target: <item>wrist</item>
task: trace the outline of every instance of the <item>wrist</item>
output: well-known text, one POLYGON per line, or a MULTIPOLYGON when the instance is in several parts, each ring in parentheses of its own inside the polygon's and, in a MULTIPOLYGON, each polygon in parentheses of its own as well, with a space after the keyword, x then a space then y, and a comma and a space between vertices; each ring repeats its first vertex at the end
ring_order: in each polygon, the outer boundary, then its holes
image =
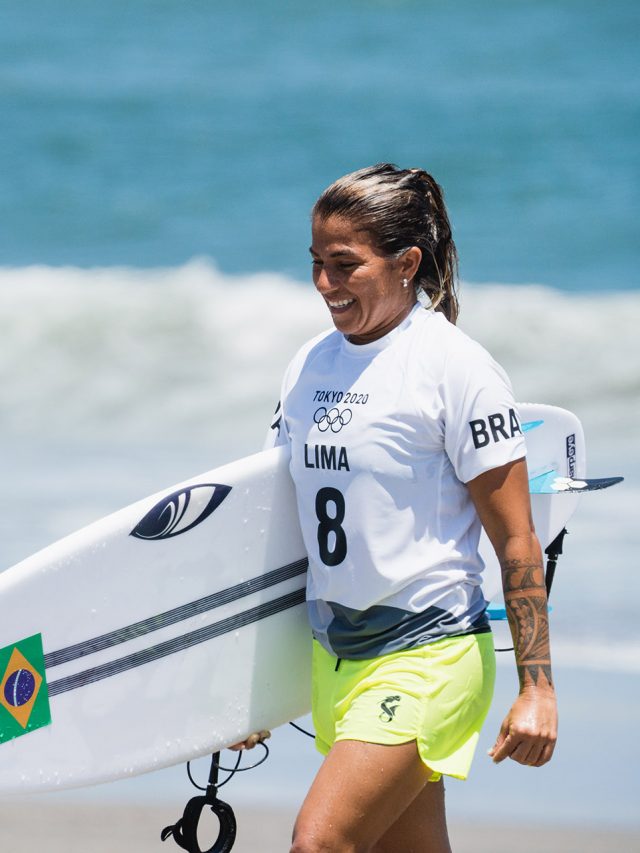
POLYGON ((520 695, 529 695, 533 694, 538 695, 542 695, 546 694, 555 699, 555 689, 553 685, 548 683, 544 684, 535 684, 529 683, 524 685, 521 685, 519 691, 520 695))

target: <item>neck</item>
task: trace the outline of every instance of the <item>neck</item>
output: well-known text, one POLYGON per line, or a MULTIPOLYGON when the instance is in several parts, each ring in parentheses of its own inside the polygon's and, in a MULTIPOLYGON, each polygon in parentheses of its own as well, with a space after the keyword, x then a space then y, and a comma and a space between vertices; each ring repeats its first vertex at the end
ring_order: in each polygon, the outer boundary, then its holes
POLYGON ((370 343, 383 337, 399 326, 409 315, 417 303, 417 298, 414 302, 408 305, 390 322, 384 326, 374 331, 359 335, 345 335, 347 342, 357 345, 362 345, 370 343))

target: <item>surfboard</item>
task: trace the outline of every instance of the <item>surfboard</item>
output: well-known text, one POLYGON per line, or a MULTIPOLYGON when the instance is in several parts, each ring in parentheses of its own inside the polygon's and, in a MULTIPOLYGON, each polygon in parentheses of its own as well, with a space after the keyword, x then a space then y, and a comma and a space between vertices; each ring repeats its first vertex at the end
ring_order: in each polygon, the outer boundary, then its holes
MULTIPOLYGON (((582 490, 570 487, 571 483, 586 483, 586 449, 583 428, 577 416, 565 409, 550 405, 520 403, 518 407, 521 425, 526 441, 530 496, 534 525, 543 550, 552 542, 565 526, 578 507, 582 490)), ((479 549, 484 559, 483 590, 486 600, 497 603, 489 609, 490 615, 502 615, 500 567, 486 535, 483 530, 479 549)))
POLYGON ((295 500, 285 451, 278 449, 258 454, 196 477, 113 514, 56 543, 0 575, 0 791, 30 791, 79 786, 150 771, 211 752, 241 739, 252 730, 274 727, 307 712, 309 705, 309 669, 310 641, 303 602, 307 562, 295 510, 295 500))
MULTIPOLYGON (((206 473, 132 505, 65 538, 0 574, 0 792, 24 792, 81 786, 147 772, 210 753, 243 739, 249 732, 277 726, 306 713, 310 707, 310 638, 303 605, 307 560, 299 527, 286 450, 280 448, 262 452, 206 473)), ((601 487, 586 479, 584 439, 578 418, 563 409, 525 404, 519 408, 528 449, 534 517, 544 547, 563 528, 585 490, 601 487)), ((499 592, 499 570, 486 540, 481 545, 487 565, 485 596, 493 599, 499 592)))

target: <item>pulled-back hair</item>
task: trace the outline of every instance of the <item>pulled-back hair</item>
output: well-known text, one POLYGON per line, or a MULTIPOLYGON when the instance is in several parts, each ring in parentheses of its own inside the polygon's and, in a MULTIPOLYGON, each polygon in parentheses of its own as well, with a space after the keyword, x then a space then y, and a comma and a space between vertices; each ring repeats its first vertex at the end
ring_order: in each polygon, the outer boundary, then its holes
POLYGON ((385 255, 398 257, 414 245, 422 250, 422 260, 414 278, 416 291, 425 293, 433 308, 444 313, 450 322, 455 323, 458 315, 458 301, 456 292, 458 260, 441 188, 426 171, 419 169, 400 169, 393 164, 381 163, 349 174, 335 181, 321 194, 312 211, 312 216, 325 220, 334 215, 347 219, 368 232, 375 246, 385 255))

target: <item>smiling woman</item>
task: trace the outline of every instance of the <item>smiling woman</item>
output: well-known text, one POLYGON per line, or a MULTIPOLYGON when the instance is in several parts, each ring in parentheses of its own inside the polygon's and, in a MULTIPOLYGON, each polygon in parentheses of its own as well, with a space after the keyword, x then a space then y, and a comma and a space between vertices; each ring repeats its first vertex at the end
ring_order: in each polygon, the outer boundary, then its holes
POLYGON ((378 249, 366 231, 354 231, 352 223, 337 214, 325 218, 313 217, 313 241, 311 249, 313 260, 313 279, 316 287, 327 303, 335 326, 353 343, 364 344, 384 335, 407 317, 415 301, 415 291, 408 288, 408 282, 413 279, 421 259, 421 251, 413 245, 399 256, 389 258, 378 249), (397 286, 400 280, 404 283, 401 289, 397 286))
POLYGON ((480 583, 483 564, 477 551, 482 523, 499 557, 520 679, 520 692, 504 722, 491 754, 496 763, 507 757, 536 767, 550 760, 556 737, 556 709, 551 674, 541 550, 531 520, 524 442, 509 381, 488 353, 457 329, 456 251, 440 187, 425 171, 380 164, 343 177, 323 192, 312 212, 313 281, 329 309, 335 328, 305 344, 286 370, 273 436, 291 450, 290 466, 309 565, 306 597, 313 639, 313 710, 317 749, 327 756, 304 802, 295 827, 292 853, 414 850, 449 853, 442 776, 466 779, 493 690, 495 666, 492 640, 480 583), (514 420, 510 434, 484 442, 474 441, 473 424, 509 418, 514 420))
MULTIPOLYGON (((405 292, 409 281, 413 282, 414 290, 399 295, 395 293, 395 287, 387 288, 381 296, 414 305, 416 292, 422 291, 429 300, 432 308, 442 311, 451 323, 457 320, 458 306, 455 285, 457 274, 457 253, 441 189, 428 173, 420 169, 398 170, 386 163, 359 171, 338 180, 323 192, 313 208, 312 221, 314 270, 332 260, 336 260, 335 269, 350 278, 349 285, 374 281, 379 288, 392 277, 395 286, 401 276, 405 292), (328 258, 320 256, 322 247, 328 258)), ((335 276, 331 279, 327 274, 328 285, 345 283, 335 276)), ((320 279, 315 273, 314 280, 317 287, 320 279)), ((375 298, 372 294, 369 303, 375 298)))

